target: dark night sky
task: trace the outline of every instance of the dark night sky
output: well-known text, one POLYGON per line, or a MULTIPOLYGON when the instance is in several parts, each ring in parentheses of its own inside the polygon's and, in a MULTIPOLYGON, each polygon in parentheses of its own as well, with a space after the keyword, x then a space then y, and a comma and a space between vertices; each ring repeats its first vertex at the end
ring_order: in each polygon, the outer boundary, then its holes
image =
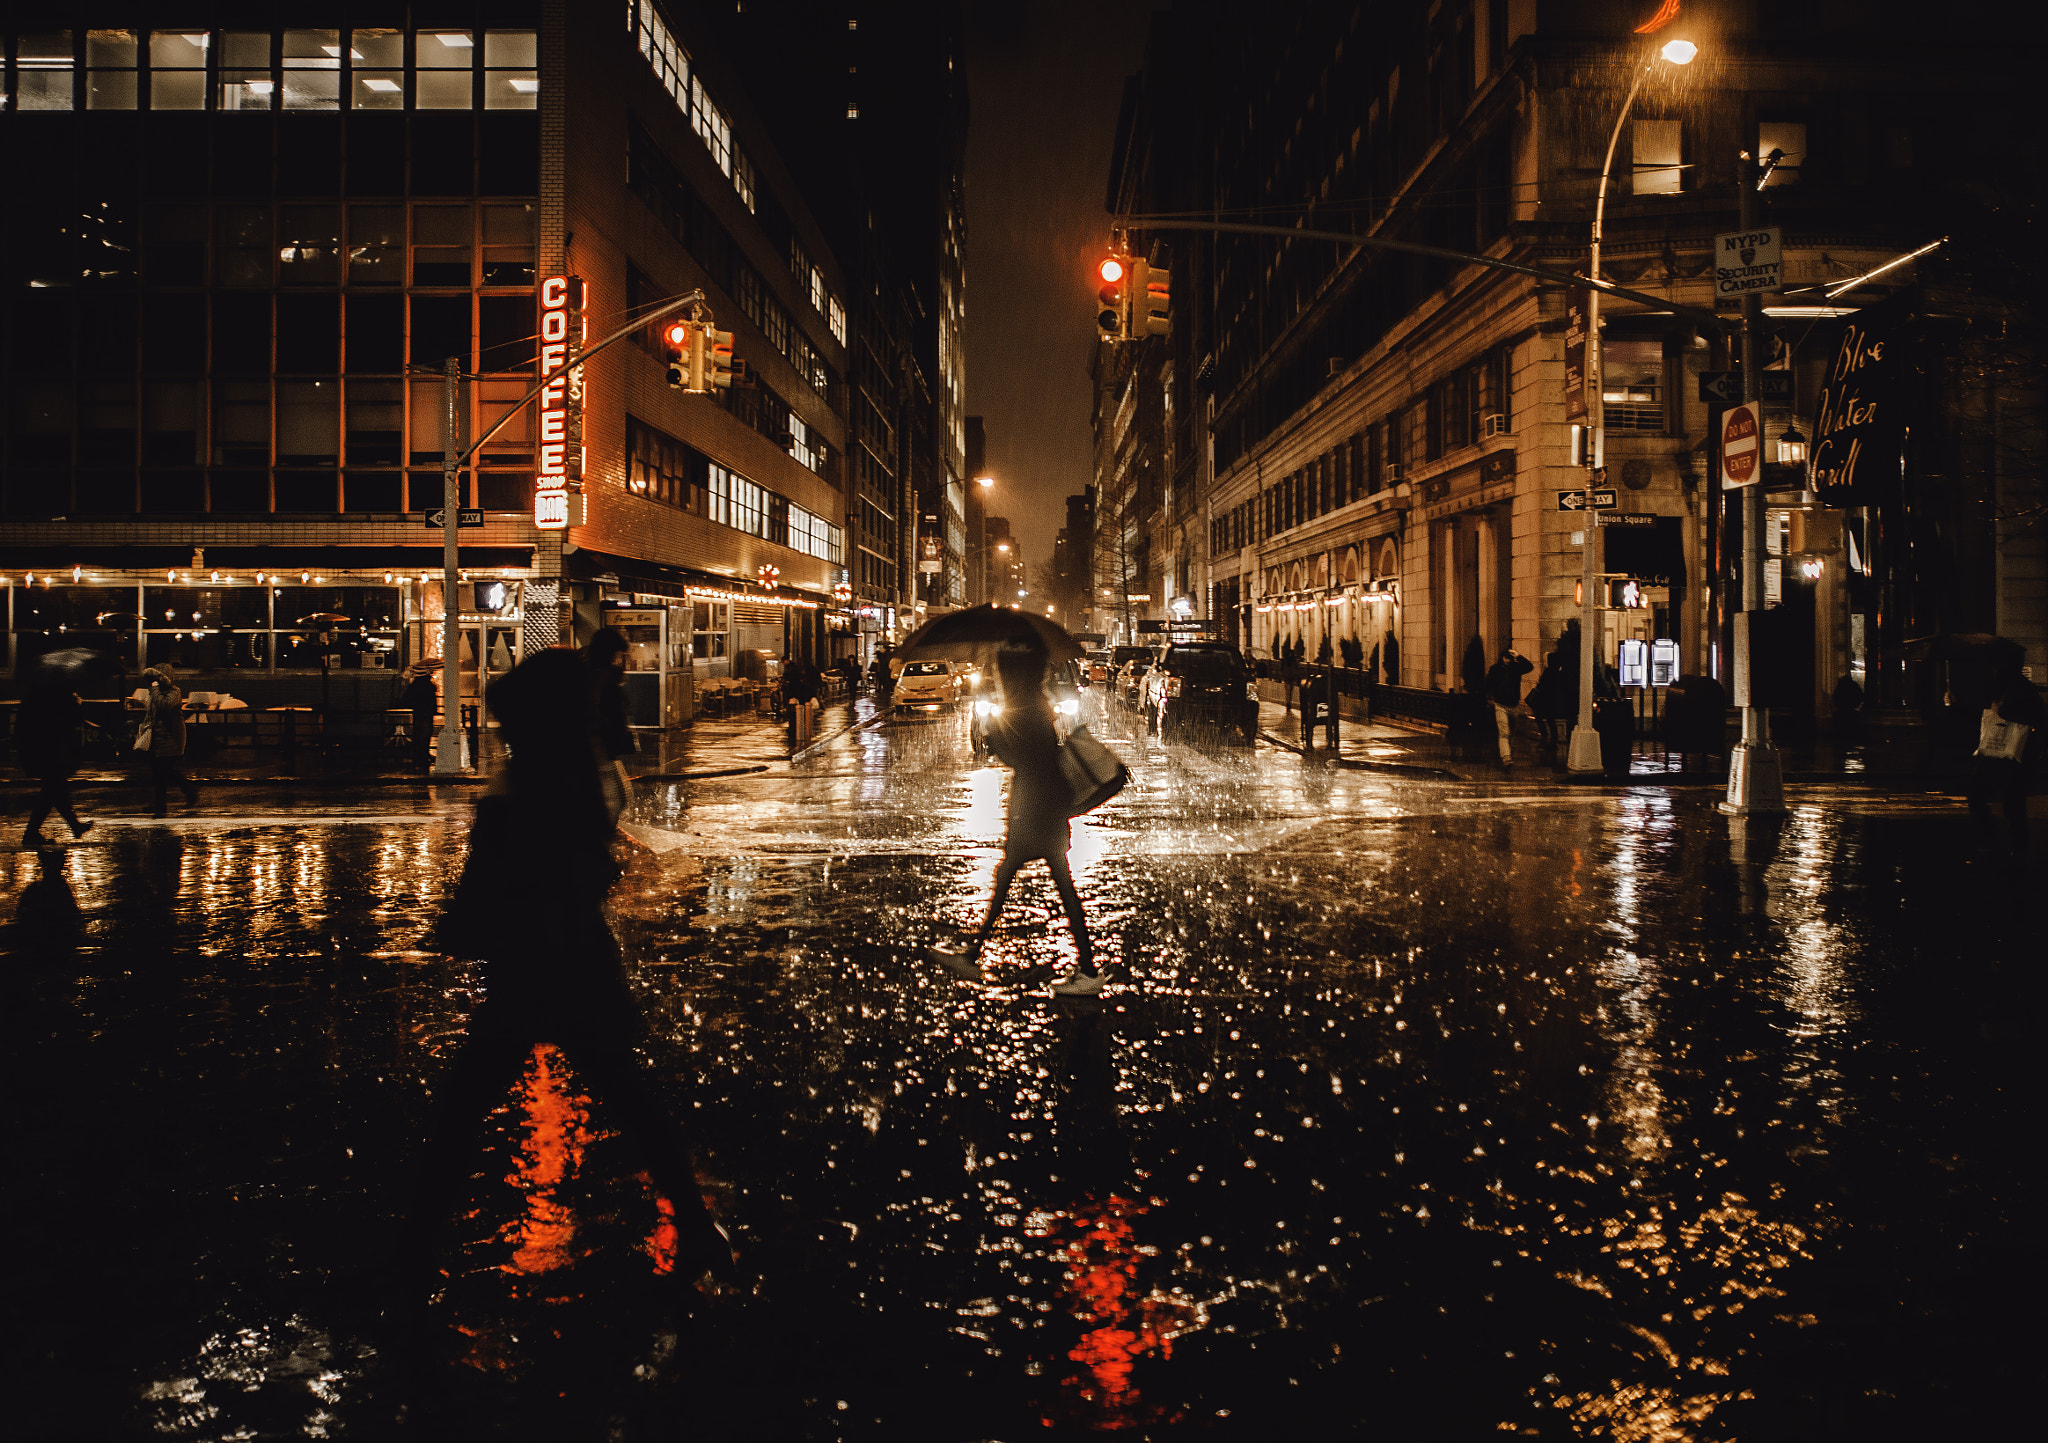
POLYGON ((986 418, 990 473, 997 477, 988 510, 1011 520, 1029 564, 1048 559, 1064 519, 1064 499, 1092 480, 1089 361, 1095 345, 1093 268, 1110 236, 1104 205, 1110 155, 1124 78, 1139 67, 1152 0, 971 0, 969 42, 970 127, 966 163, 968 225, 966 347, 967 411, 986 418))

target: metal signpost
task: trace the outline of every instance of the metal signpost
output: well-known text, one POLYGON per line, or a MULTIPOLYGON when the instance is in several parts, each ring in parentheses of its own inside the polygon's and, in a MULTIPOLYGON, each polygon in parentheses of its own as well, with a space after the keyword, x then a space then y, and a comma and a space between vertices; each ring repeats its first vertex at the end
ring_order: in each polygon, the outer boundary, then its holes
POLYGON ((1748 152, 1743 154, 1739 231, 1715 238, 1716 296, 1740 296, 1742 307, 1741 355, 1744 402, 1723 416, 1721 489, 1739 488, 1742 493, 1742 609, 1735 618, 1734 699, 1742 711, 1742 736, 1730 758, 1727 793, 1720 809, 1732 815, 1772 815, 1784 813, 1781 760, 1769 739, 1768 716, 1755 687, 1752 620, 1764 607, 1761 375, 1758 353, 1762 314, 1761 293, 1780 288, 1782 264, 1781 237, 1775 227, 1757 227, 1753 220, 1754 196, 1781 158, 1775 150, 1760 168, 1748 152))

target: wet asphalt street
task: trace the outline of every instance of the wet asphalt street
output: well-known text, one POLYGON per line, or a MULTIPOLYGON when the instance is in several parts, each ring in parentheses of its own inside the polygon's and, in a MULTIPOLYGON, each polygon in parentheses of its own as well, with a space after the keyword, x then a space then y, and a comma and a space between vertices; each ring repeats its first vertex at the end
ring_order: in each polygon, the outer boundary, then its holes
MULTIPOLYGON (((6 1433, 20 1440, 386 1438, 1023 1440, 1042 1437, 1804 1439, 1987 1437, 2032 1414, 2039 1373, 2033 1307, 2040 880, 1977 860, 1961 808, 1939 797, 1797 787, 1784 825, 1730 823, 1709 791, 1458 782, 1305 767, 1292 754, 1164 748, 1109 716, 1097 724, 1134 767, 1131 789, 1075 828, 1074 869, 1117 984, 1085 1002, 1048 995, 1072 948, 1044 870, 1024 873, 982 988, 936 973, 920 952, 978 918, 998 855, 1004 773, 970 767, 964 721, 925 718, 849 733, 808 762, 711 780, 642 782, 615 913, 665 1092, 696 1132, 701 1186, 743 1250, 743 1285, 697 1292, 669 1269, 664 1213, 633 1149, 558 1052, 542 1049, 477 1144, 472 1200, 445 1228, 447 1282, 417 1336, 390 1327, 381 1264, 425 1137, 430 1092, 480 992, 479 970, 429 953, 426 934, 461 862, 471 790, 219 793, 168 823, 118 818, 61 852, 0 854, 11 1226, 6 1433)), ((547 838, 534 838, 533 885, 547 883, 547 838)))

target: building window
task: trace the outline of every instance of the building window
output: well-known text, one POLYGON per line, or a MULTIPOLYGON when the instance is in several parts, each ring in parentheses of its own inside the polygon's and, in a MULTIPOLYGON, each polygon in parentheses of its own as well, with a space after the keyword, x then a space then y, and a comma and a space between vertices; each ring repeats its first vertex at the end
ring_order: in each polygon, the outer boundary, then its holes
POLYGON ((659 80, 668 91, 678 108, 687 114, 690 107, 690 58, 667 28, 653 5, 642 0, 632 0, 629 4, 629 28, 637 27, 637 41, 640 51, 653 67, 659 80))
POLYGON ((484 101, 486 109, 531 110, 536 108, 539 88, 536 32, 524 30, 492 30, 486 32, 484 56, 484 101))
POLYGON ((74 105, 74 53, 72 32, 64 31, 22 35, 17 40, 14 108, 22 111, 71 110, 74 105))
POLYGON ((397 29, 359 29, 350 32, 351 107, 360 110, 402 110, 404 105, 404 34, 397 29))
POLYGON ((1602 394, 1605 428, 1610 431, 1663 432, 1666 423, 1662 398, 1662 346, 1657 341, 1612 341, 1602 346, 1602 394))
POLYGON ((699 79, 692 77, 691 84, 691 104, 689 117, 692 128, 703 141, 721 171, 729 178, 733 175, 733 148, 730 121, 710 101, 699 79))
POLYGON ((472 68, 475 54, 474 34, 466 30, 419 31, 416 40, 415 107, 421 110, 461 110, 473 108, 472 68))
POLYGON ((829 331, 840 344, 846 344, 846 309, 836 297, 828 297, 827 322, 829 331))
POLYGON ((336 110, 340 108, 342 50, 339 30, 285 30, 283 38, 283 108, 287 110, 336 110))
POLYGON ((225 111, 259 111, 272 109, 275 86, 271 71, 271 37, 269 32, 245 31, 227 31, 221 35, 221 67, 218 86, 218 109, 225 111))
POLYGON ((150 87, 149 107, 154 110, 204 110, 206 102, 206 68, 211 36, 206 32, 156 31, 151 34, 149 43, 150 87))
POLYGON ((1769 156, 1773 150, 1782 151, 1782 157, 1768 179, 1766 188, 1797 184, 1807 148, 1807 127, 1803 122, 1760 121, 1757 156, 1761 159, 1769 156))
POLYGON ((137 80, 138 46, 135 32, 127 30, 92 30, 87 32, 87 108, 94 110, 134 110, 138 103, 137 80))
POLYGON ((1676 120, 1635 120, 1632 130, 1634 194, 1677 194, 1682 190, 1681 123, 1676 120))

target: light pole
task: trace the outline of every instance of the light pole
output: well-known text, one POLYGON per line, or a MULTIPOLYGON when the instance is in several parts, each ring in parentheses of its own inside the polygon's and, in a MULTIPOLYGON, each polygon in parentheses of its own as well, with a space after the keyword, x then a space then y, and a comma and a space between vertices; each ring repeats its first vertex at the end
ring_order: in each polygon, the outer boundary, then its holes
MULTIPOLYGON (((1600 609, 1596 597, 1600 550, 1599 513, 1593 508, 1593 489, 1604 473, 1604 371, 1599 313, 1601 291, 1589 286, 1587 364, 1589 443, 1587 450, 1583 521, 1580 667, 1578 720, 1570 736, 1567 769, 1576 772, 1602 771, 1599 737, 1594 727, 1594 683, 1600 609)), ((1643 83, 1661 61, 1678 67, 1691 63, 1697 54, 1697 45, 1683 39, 1668 41, 1637 73, 1615 123, 1602 167, 1592 228, 1588 279, 1599 282, 1605 205, 1615 151, 1632 105, 1643 83)))
MULTIPOLYGON (((1757 702, 1752 622, 1764 610, 1763 551, 1763 482, 1760 474, 1742 493, 1742 609, 1736 618, 1735 699, 1742 711, 1741 737, 1730 757, 1726 795, 1719 809, 1731 815, 1784 814, 1781 758, 1769 738, 1768 710, 1757 702)), ((1741 352, 1744 402, 1759 401, 1761 383, 1757 347, 1762 311, 1761 295, 1751 290, 1742 297, 1741 352)), ((1782 155, 1774 149, 1759 168, 1751 151, 1742 151, 1739 190, 1739 228, 1745 232, 1753 230, 1754 193, 1767 182, 1782 155)))
POLYGON ((991 474, 974 477, 975 484, 984 489, 978 525, 976 545, 979 558, 979 571, 978 588, 982 602, 987 603, 990 599, 987 582, 987 552, 986 511, 989 500, 988 492, 992 490, 996 480, 991 474))

